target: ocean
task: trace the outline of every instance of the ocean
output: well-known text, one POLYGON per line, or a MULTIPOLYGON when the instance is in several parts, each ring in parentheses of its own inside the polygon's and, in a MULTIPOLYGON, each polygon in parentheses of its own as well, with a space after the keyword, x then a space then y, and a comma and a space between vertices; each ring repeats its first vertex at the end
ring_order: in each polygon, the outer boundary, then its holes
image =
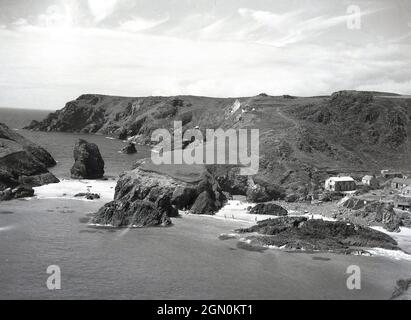
POLYGON ((122 172, 129 169, 136 160, 150 155, 148 147, 139 146, 137 155, 123 155, 118 152, 125 143, 102 136, 56 133, 32 132, 20 129, 34 119, 41 119, 47 112, 5 110, 0 109, 0 122, 4 122, 25 136, 46 148, 59 163, 51 171, 63 181, 57 184, 36 188, 35 198, 0 202, 0 299, 389 299, 398 279, 411 278, 411 261, 380 256, 367 257, 326 253, 291 253, 275 249, 257 251, 247 250, 237 244, 235 239, 220 240, 219 236, 224 233, 232 233, 234 229, 250 225, 253 221, 228 218, 240 209, 227 207, 225 213, 212 217, 181 214, 180 218, 173 218, 173 226, 165 228, 116 229, 88 226, 89 217, 113 197, 116 178, 122 172), (73 162, 73 146, 79 136, 97 144, 105 161, 107 181, 73 180, 69 179, 69 170, 73 162), (353 265, 361 268, 361 290, 351 290, 347 289, 347 268, 353 265), (49 275, 46 269, 51 265, 57 265, 61 271, 61 290, 49 290, 46 285, 49 275), (74 193, 88 190, 102 193, 102 199, 93 201, 73 199, 74 193))

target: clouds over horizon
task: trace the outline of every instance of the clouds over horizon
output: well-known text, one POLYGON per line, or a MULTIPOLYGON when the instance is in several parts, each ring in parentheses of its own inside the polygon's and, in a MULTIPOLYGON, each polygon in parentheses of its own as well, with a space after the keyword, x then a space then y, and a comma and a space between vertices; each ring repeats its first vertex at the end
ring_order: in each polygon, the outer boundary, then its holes
POLYGON ((11 107, 61 108, 68 101, 85 92, 132 96, 189 94, 215 96, 247 96, 265 92, 271 94, 320 95, 343 89, 356 89, 388 91, 411 94, 411 45, 410 30, 411 12, 404 1, 358 1, 361 12, 361 30, 347 29, 347 7, 351 4, 334 1, 318 1, 315 7, 308 5, 307 1, 280 1, 273 4, 268 1, 241 1, 241 6, 232 1, 218 1, 214 0, 153 2, 146 1, 116 0, 105 1, 95 0, 82 1, 76 0, 43 1, 43 6, 38 5, 22 15, 22 9, 16 10, 21 0, 13 2, 6 0, 0 18, 0 106, 11 107))

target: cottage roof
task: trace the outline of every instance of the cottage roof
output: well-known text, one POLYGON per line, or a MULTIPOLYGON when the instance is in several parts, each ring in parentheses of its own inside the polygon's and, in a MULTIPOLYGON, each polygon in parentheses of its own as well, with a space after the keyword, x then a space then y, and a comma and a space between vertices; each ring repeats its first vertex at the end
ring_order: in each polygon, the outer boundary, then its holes
POLYGON ((373 176, 369 175, 365 175, 363 178, 363 180, 370 180, 374 178, 373 176))

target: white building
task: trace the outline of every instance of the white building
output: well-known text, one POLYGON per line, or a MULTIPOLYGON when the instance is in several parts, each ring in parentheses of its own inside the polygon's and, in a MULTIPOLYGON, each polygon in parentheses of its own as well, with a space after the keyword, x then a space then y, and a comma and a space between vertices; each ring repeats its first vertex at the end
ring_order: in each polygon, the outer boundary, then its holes
POLYGON ((332 177, 328 178, 325 182, 325 190, 332 191, 352 191, 356 189, 356 185, 355 181, 352 177, 346 176, 342 176, 344 177, 332 177))

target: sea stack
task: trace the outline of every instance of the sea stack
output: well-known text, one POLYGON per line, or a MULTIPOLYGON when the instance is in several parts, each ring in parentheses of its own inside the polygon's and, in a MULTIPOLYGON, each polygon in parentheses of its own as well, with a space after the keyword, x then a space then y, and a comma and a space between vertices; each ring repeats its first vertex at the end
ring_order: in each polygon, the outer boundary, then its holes
POLYGON ((76 142, 73 153, 74 155, 75 162, 71 170, 71 177, 74 179, 99 179, 103 177, 104 173, 104 161, 96 144, 87 142, 86 140, 80 139, 76 142))
POLYGON ((133 154, 137 153, 137 150, 135 146, 135 143, 131 142, 128 142, 126 146, 123 148, 122 148, 121 152, 125 154, 133 154))

